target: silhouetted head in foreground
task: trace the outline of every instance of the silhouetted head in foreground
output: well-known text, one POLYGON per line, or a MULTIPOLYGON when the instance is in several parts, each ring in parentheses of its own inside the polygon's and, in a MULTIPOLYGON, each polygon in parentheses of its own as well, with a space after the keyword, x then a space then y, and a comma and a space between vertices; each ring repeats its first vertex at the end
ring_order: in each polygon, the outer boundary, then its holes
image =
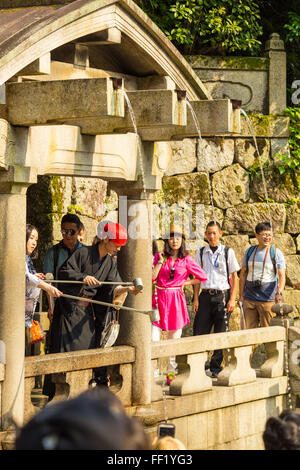
POLYGON ((18 433, 16 441, 16 450, 142 450, 149 449, 149 444, 142 425, 134 419, 126 415, 122 403, 113 393, 106 389, 95 388, 84 393, 75 398, 49 405, 35 415, 18 433))
POLYGON ((267 420, 265 430, 263 434, 263 439, 266 450, 300 450, 300 414, 294 411, 286 410, 279 415, 279 417, 272 417, 267 420))
POLYGON ((186 448, 183 443, 179 440, 173 437, 169 436, 165 436, 160 438, 155 438, 152 444, 152 450, 186 450, 186 448))

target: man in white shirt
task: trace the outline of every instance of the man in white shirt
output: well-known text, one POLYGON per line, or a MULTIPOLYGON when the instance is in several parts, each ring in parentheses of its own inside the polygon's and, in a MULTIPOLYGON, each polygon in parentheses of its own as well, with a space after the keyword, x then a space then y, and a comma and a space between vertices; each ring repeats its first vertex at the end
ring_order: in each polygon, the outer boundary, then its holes
MULTIPOLYGON (((195 335, 209 334, 214 326, 214 333, 224 332, 228 326, 229 317, 235 306, 238 281, 237 272, 240 268, 233 250, 219 243, 219 241, 222 236, 222 232, 219 222, 212 221, 207 224, 205 236, 210 245, 198 249, 195 256, 195 260, 205 272, 208 278, 206 282, 201 284, 201 293, 199 297, 199 284, 194 289, 194 295, 193 310, 196 315, 194 320, 193 333, 195 335)), ((209 366, 212 377, 216 377, 222 369, 221 365, 223 358, 223 354, 222 350, 216 350, 211 358, 209 366)))

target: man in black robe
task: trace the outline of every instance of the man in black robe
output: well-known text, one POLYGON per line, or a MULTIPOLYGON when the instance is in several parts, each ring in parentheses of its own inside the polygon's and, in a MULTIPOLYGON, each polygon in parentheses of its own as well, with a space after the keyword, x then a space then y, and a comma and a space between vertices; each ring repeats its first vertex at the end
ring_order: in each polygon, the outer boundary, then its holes
POLYGON ((60 288, 63 293, 84 298, 80 301, 61 297, 56 303, 50 331, 50 353, 89 349, 98 347, 108 307, 89 303, 87 298, 112 303, 114 295, 129 292, 134 294, 138 293, 133 286, 121 286, 116 284, 122 281, 117 270, 116 262, 113 258, 127 241, 127 231, 119 224, 107 223, 101 232, 97 228, 98 243, 92 246, 84 246, 75 251, 60 269, 58 276, 59 280, 70 280, 81 281, 85 284, 61 284, 60 288), (101 285, 101 281, 108 281, 115 282, 115 285, 101 285))
POLYGON ((98 243, 92 246, 84 246, 76 250, 64 264, 59 271, 58 276, 59 280, 70 280, 81 281, 85 284, 61 284, 60 288, 63 293, 75 296, 82 297, 82 301, 61 297, 56 301, 53 318, 50 329, 50 353, 90 349, 99 347, 101 335, 105 323, 105 319, 108 307, 89 303, 89 298, 96 300, 112 303, 114 296, 119 296, 127 292, 135 295, 139 292, 132 286, 121 286, 117 283, 122 281, 119 275, 114 257, 121 248, 127 241, 127 231, 122 225, 114 223, 108 223, 104 226, 100 223, 97 228, 98 243), (104 281, 117 282, 115 285, 100 285, 104 281))

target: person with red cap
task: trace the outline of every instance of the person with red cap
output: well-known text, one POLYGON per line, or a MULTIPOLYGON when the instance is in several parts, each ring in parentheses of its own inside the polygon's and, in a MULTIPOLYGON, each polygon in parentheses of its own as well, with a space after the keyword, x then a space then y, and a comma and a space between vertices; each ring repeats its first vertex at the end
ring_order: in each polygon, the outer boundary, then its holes
POLYGON ((122 286, 117 284, 122 281, 119 275, 114 257, 127 242, 127 230, 120 224, 106 221, 98 223, 97 230, 97 239, 95 244, 91 246, 83 246, 74 252, 58 271, 58 280, 75 281, 82 281, 84 284, 60 283, 62 293, 84 298, 82 301, 61 297, 56 301, 53 318, 50 329, 50 353, 55 353, 68 351, 92 349, 100 346, 101 334, 105 325, 105 321, 108 307, 88 302, 90 298, 109 303, 113 303, 113 298, 127 293, 138 294, 134 286, 122 286), (110 285, 101 285, 104 280, 117 283, 110 285))

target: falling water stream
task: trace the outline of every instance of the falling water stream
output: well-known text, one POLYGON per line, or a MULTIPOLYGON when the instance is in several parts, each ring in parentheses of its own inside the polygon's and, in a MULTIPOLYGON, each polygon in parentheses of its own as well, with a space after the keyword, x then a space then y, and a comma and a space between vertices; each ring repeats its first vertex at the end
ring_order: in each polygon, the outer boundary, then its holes
POLYGON ((243 115, 244 115, 254 142, 255 148, 258 156, 260 169, 261 173, 265 198, 267 204, 268 210, 269 219, 271 227, 271 229, 273 229, 271 213, 267 189, 267 187, 264 174, 263 167, 262 159, 259 151, 255 134, 252 124, 246 112, 241 108, 240 110, 243 115))
MULTIPOLYGON (((135 134, 137 135, 138 147, 138 154, 141 171, 143 191, 143 197, 147 198, 146 197, 145 171, 144 170, 142 154, 141 141, 139 136, 134 113, 130 100, 125 90, 122 87, 121 89, 127 104, 129 111, 134 130, 135 134)), ((167 393, 168 389, 167 382, 167 370, 165 370, 165 379, 162 380, 162 389, 163 405, 164 421, 166 422, 168 421, 167 404, 167 393)), ((140 411, 143 415, 148 414, 153 412, 152 407, 148 408, 144 407, 140 411)))
POLYGON ((135 116, 134 113, 130 100, 126 92, 122 87, 121 91, 126 101, 131 119, 133 125, 134 131, 137 137, 138 147, 138 156, 140 165, 142 180, 143 193, 142 193, 144 198, 146 198, 146 191, 145 174, 143 162, 142 153, 141 141, 138 133, 135 116))
MULTIPOLYGON (((186 103, 191 112, 192 117, 199 137, 199 149, 203 142, 203 141, 201 133, 200 126, 197 116, 190 102, 186 98, 186 103)), ((207 166, 207 172, 208 182, 209 192, 210 202, 212 207, 213 213, 213 219, 216 224, 215 209, 213 199, 212 189, 210 179, 208 168, 208 164, 207 166)))
MULTIPOLYGON (((242 109, 240 109, 246 120, 254 141, 256 151, 258 155, 261 174, 265 196, 268 208, 270 224, 272 230, 273 228, 272 223, 271 212, 268 195, 266 182, 265 180, 262 161, 261 156, 259 151, 255 134, 253 127, 249 118, 246 112, 242 109)), ((287 378, 287 407, 293 410, 292 401, 289 366, 288 347, 288 343, 285 339, 284 350, 284 365, 287 378)), ((280 307, 280 313, 282 320, 282 326, 286 328, 284 321, 283 312, 283 305, 281 302, 280 307)))
MULTIPOLYGON (((126 101, 129 111, 135 134, 137 135, 138 147, 138 156, 140 165, 142 180, 143 194, 146 198, 146 193, 145 174, 143 162, 142 153, 141 142, 139 136, 134 113, 130 100, 125 90, 121 87, 121 91, 126 101)), ((255 134, 250 120, 246 112, 242 108, 240 111, 244 116, 246 120, 253 139, 256 151, 258 156, 265 197, 268 208, 269 218, 272 229, 272 223, 271 214, 266 183, 264 174, 262 161, 261 156, 259 151, 255 134)), ((186 103, 191 112, 192 117, 199 137, 199 147, 203 142, 199 122, 196 114, 190 102, 186 98, 186 103)), ((212 189, 209 176, 209 172, 207 168, 208 179, 209 195, 211 204, 213 211, 213 219, 216 223, 215 210, 212 189)), ((163 381, 162 386, 162 394, 163 396, 165 421, 167 422, 168 418, 167 416, 166 395, 167 392, 166 387, 166 382, 163 381)), ((228 332, 228 321, 226 325, 226 329, 228 332)))

